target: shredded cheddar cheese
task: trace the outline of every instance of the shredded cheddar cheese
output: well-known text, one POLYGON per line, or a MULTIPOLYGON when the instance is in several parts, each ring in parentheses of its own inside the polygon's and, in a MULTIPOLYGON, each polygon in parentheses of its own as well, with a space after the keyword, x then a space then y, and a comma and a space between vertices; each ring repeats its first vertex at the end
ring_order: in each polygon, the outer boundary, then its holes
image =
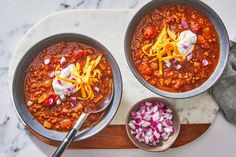
POLYGON ((142 47, 142 50, 144 54, 152 58, 151 59, 149 62, 152 62, 158 60, 159 66, 159 73, 162 74, 163 74, 163 70, 162 61, 167 61, 175 58, 179 58, 182 62, 184 56, 179 53, 177 45, 178 40, 178 36, 173 33, 169 28, 169 27, 165 25, 160 33, 157 38, 155 42, 156 43, 147 44, 142 47))
POLYGON ((73 76, 73 79, 69 78, 62 77, 57 74, 57 72, 61 70, 60 67, 60 65, 57 66, 55 72, 55 76, 56 78, 65 82, 69 82, 74 84, 75 86, 76 92, 78 92, 78 90, 81 94, 81 98, 80 96, 76 97, 81 100, 93 99, 94 97, 94 93, 92 87, 92 85, 100 80, 102 75, 101 71, 95 67, 99 64, 99 63, 102 57, 102 55, 100 55, 94 60, 90 60, 92 59, 88 56, 87 55, 86 62, 83 68, 81 66, 79 63, 76 63, 75 66, 71 72, 71 76, 73 76))

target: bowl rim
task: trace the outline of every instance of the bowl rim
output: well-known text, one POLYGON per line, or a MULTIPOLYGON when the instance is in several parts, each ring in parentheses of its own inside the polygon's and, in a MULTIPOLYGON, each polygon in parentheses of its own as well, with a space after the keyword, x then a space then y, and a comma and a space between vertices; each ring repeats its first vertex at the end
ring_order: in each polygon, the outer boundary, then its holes
MULTIPOLYGON (((95 49, 100 49, 104 51, 97 50, 100 52, 106 57, 111 67, 113 72, 115 71, 115 76, 113 73, 113 82, 115 87, 115 80, 117 84, 117 88, 114 88, 114 94, 113 98, 112 103, 109 107, 109 111, 106 111, 105 114, 99 124, 89 129, 80 135, 77 135, 73 141, 80 141, 88 138, 98 133, 106 127, 112 120, 116 114, 119 108, 121 102, 123 91, 123 83, 120 69, 115 59, 110 51, 98 41, 88 36, 82 34, 74 33, 59 33, 57 34, 51 35, 47 37, 42 39, 31 46, 21 58, 17 65, 17 66, 14 72, 12 83, 12 100, 14 108, 19 118, 27 128, 44 138, 58 142, 61 142, 65 136, 66 136, 67 132, 61 132, 48 129, 44 128, 43 125, 38 122, 28 110, 27 107, 25 107, 28 113, 32 119, 28 120, 24 115, 22 115, 17 106, 17 93, 15 87, 17 80, 19 71, 19 67, 24 64, 24 59, 26 61, 33 49, 40 47, 44 49, 51 45, 55 44, 62 41, 77 41, 85 44, 90 46, 95 49), (29 121, 32 121, 36 121, 37 127, 29 125, 29 121), (45 41, 51 41, 52 43, 45 46, 45 41), (106 121, 104 121, 104 118, 107 118, 106 121), (38 131, 38 124, 40 129, 38 131), (43 132, 46 131, 46 133, 43 132)), ((39 52, 35 53, 33 58, 34 58, 42 51, 37 51, 39 52)), ((22 105, 26 105, 25 101, 22 105)), ((27 69, 24 69, 24 73, 25 71, 27 69)))
MULTIPOLYGON (((134 104, 129 110, 126 116, 126 121, 125 125, 127 134, 132 143, 139 148, 146 151, 151 152, 162 152, 168 150, 173 144, 177 138, 180 132, 181 126, 180 117, 178 112, 175 107, 174 103, 171 102, 164 98, 158 97, 149 97, 141 100, 134 104), (150 146, 150 149, 142 147, 140 142, 137 141, 130 132, 130 129, 128 124, 131 116, 131 112, 134 111, 135 108, 138 108, 138 106, 141 102, 145 102, 143 101, 152 101, 163 102, 172 110, 173 114, 173 115, 176 119, 176 122, 177 128, 175 128, 175 132, 176 131, 172 136, 174 136, 171 138, 173 138, 169 145, 169 146, 166 147, 162 149, 156 149, 159 148, 161 147, 157 145, 158 146, 152 147, 150 146)), ((149 146, 145 144, 141 144, 148 147, 149 147, 149 146)), ((167 142, 169 140, 168 138, 167 142)))
POLYGON ((208 90, 215 84, 222 74, 226 66, 229 56, 229 47, 230 45, 228 33, 224 24, 221 19, 213 9, 203 2, 199 0, 177 0, 179 1, 173 0, 152 0, 146 4, 135 13, 128 26, 125 33, 124 44, 124 51, 127 63, 130 69, 137 80, 145 87, 151 91, 155 93, 164 97, 181 99, 196 96, 208 90), (219 58, 218 63, 214 71, 206 81, 198 87, 195 88, 189 91, 181 92, 171 92, 165 91, 153 86, 146 81, 141 75, 134 64, 132 58, 132 52, 130 49, 130 41, 133 35, 133 31, 139 22, 147 13, 156 8, 173 4, 180 4, 189 6, 195 9, 202 14, 207 17, 214 26, 219 37, 220 50, 220 54, 219 58), (203 10, 212 16, 217 23, 221 30, 217 30, 211 19, 202 11, 199 10, 199 8, 203 10), (223 34, 223 37, 219 34, 223 34), (222 41, 221 38, 225 38, 222 41))

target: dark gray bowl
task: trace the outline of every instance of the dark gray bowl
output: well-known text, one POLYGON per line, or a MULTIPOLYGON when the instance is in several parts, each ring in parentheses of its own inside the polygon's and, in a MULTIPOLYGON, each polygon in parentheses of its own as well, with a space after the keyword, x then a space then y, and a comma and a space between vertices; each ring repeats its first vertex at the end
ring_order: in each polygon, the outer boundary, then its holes
POLYGON ((114 96, 112 102, 103 117, 100 123, 95 126, 87 131, 77 138, 74 139, 74 141, 79 141, 90 137, 94 135, 106 127, 113 118, 117 111, 121 100, 122 94, 122 80, 120 71, 118 66, 114 58, 111 54, 102 44, 95 40, 86 36, 78 34, 71 34, 60 34, 49 37, 41 41, 35 45, 30 49, 28 51, 22 58, 19 63, 15 72, 13 80, 12 91, 13 99, 15 107, 19 115, 21 120, 25 123, 30 130, 36 133, 42 137, 46 139, 58 142, 58 141, 62 141, 66 134, 61 132, 49 130, 45 128, 31 115, 26 106, 24 94, 24 82, 25 74, 26 70, 33 59, 42 50, 51 45, 58 42, 63 41, 77 41, 84 44, 89 45, 101 52, 106 58, 110 64, 113 72, 114 96))
POLYGON ((198 0, 153 0, 141 8, 136 14, 131 21, 126 31, 126 33, 124 43, 124 47, 125 51, 126 59, 131 70, 135 76, 144 86, 150 90, 155 93, 166 97, 175 98, 185 98, 194 96, 199 94, 209 89, 220 77, 223 72, 227 62, 229 53, 229 39, 227 31, 222 21, 218 15, 214 12, 214 10, 204 3, 198 0), (205 83, 198 87, 192 90, 186 92, 178 93, 174 93, 161 90, 151 85, 143 79, 141 75, 139 73, 132 59, 132 53, 130 48, 132 36, 135 29, 138 24, 143 17, 148 13, 155 9, 170 4, 181 4, 193 7, 206 16, 212 23, 214 25, 219 37, 220 41, 220 55, 218 64, 215 70, 208 80, 205 83))

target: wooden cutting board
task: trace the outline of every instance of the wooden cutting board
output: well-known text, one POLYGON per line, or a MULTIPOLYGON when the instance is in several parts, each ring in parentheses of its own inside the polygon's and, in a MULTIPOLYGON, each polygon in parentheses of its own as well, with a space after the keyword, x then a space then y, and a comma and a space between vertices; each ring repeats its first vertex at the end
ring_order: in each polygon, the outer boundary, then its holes
MULTIPOLYGON (((77 142, 72 142, 69 147, 69 148, 74 149, 124 149, 133 149, 137 147, 129 140, 129 139, 126 132, 125 125, 109 125, 99 133, 96 135, 90 138, 77 142)), ((171 147, 172 148, 178 147, 187 144, 201 136, 205 131, 209 128, 210 124, 182 124, 181 127, 179 136, 171 147)), ((50 145, 55 146, 59 146, 59 142, 52 141, 45 138, 30 130, 30 132, 34 135, 40 140, 50 145)))
MULTIPOLYGON (((124 124, 127 112, 132 105, 144 98, 158 96, 147 89, 136 80, 129 68, 126 62, 123 45, 125 32, 130 20, 136 12, 136 10, 68 10, 66 11, 56 13, 44 18, 37 23, 24 35, 13 53, 9 71, 9 78, 10 90, 13 76, 16 66, 20 59, 29 48, 42 39, 55 34, 69 32, 83 34, 91 37, 97 40, 110 50, 118 63, 120 68, 123 80, 123 86, 124 86, 121 104, 117 113, 110 125, 93 137, 80 142, 71 143, 71 148, 136 148, 130 141, 126 133, 124 124)), ((177 147, 189 143, 203 134, 208 128, 213 121, 219 108, 213 99, 209 94, 204 93, 195 97, 187 99, 168 99, 175 104, 180 116, 181 122, 181 126, 180 135, 172 147, 177 147)), ((48 140, 31 131, 33 134, 46 143, 57 146, 56 142, 48 140)))

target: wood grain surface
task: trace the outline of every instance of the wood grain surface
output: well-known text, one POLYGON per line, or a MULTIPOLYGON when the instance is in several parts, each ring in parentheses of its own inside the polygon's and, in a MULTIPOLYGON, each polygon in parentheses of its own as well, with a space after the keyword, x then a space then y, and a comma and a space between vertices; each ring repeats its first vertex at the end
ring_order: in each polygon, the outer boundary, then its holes
MULTIPOLYGON (((109 125, 99 133, 92 137, 82 141, 70 143, 72 144, 68 147, 70 148, 75 149, 132 149, 136 148, 129 139, 126 132, 125 125, 109 125)), ((201 136, 205 131, 209 128, 210 124, 181 124, 181 127, 180 132, 178 137, 174 143, 171 147, 173 148, 181 146, 187 144, 201 136)), ((30 130, 38 139, 50 145, 54 146, 58 146, 59 144, 58 142, 52 141, 45 138, 37 134, 31 130, 30 130)))

